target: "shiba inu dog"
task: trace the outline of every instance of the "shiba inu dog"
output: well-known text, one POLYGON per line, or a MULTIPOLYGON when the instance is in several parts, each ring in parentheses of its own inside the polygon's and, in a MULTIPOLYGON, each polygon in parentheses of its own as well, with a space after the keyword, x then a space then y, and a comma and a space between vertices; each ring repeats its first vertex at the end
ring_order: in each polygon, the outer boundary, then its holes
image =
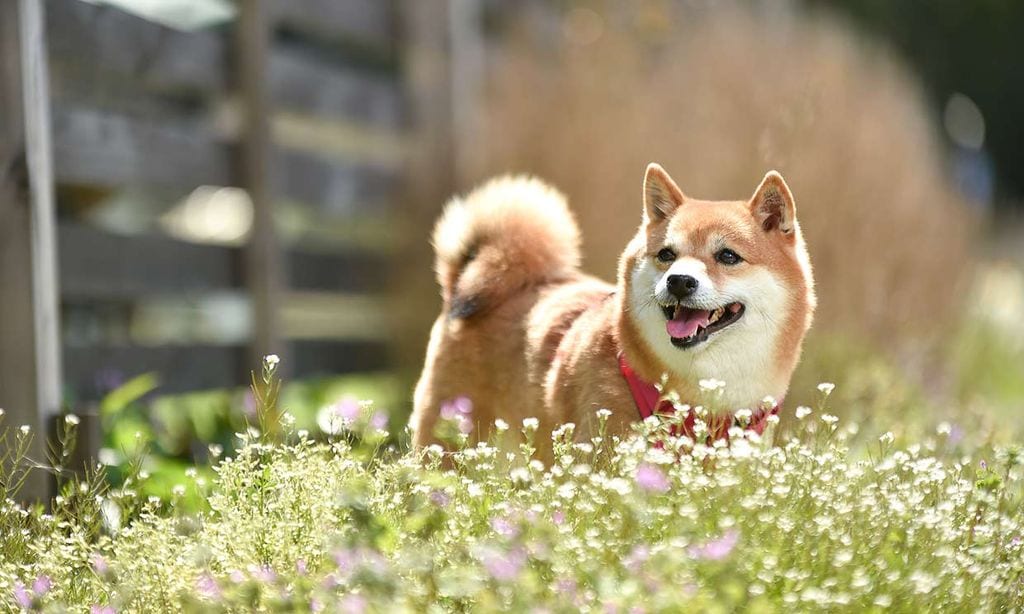
POLYGON ((621 434, 652 410, 648 392, 657 397, 653 382, 678 394, 681 402, 696 403, 702 380, 715 379, 725 384, 718 394, 718 415, 731 425, 731 410, 752 409, 759 418, 764 397, 784 398, 815 308, 811 266, 797 219, 794 198, 779 172, 769 171, 748 201, 707 201, 687 197, 660 165, 649 164, 643 183, 642 223, 620 258, 617 282, 614 286, 579 272, 579 231, 562 195, 541 181, 525 177, 497 178, 447 205, 435 228, 436 272, 445 306, 432 328, 423 372, 416 389, 411 424, 415 446, 437 442, 435 430, 441 417, 459 417, 476 436, 484 437, 497 418, 514 425, 526 417, 537 417, 542 428, 536 439, 543 449, 551 428, 570 421, 576 425, 576 438, 583 441, 597 434, 597 409, 608 409, 608 433, 621 434))

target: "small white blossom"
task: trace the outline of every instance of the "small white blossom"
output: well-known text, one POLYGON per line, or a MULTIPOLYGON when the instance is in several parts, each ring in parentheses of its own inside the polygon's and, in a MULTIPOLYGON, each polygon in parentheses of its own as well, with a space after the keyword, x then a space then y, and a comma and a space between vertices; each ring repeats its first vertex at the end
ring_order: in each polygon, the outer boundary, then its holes
POLYGON ((73 414, 67 414, 64 419, 67 424, 70 425, 75 426, 80 424, 80 419, 77 415, 73 414))
POLYGON ((280 360, 279 356, 276 354, 269 354, 264 357, 264 362, 267 367, 272 368, 276 367, 279 364, 280 360))
POLYGON ((893 443, 895 439, 894 433, 890 432, 885 432, 879 437, 879 441, 884 444, 888 445, 893 443))
POLYGON ((937 425, 936 430, 936 434, 948 436, 952 431, 952 425, 948 422, 942 422, 937 425))
POLYGON ((30 425, 25 424, 20 427, 20 432, 24 435, 30 434, 29 433, 31 429, 30 425))
POLYGON ((835 388, 835 384, 830 382, 823 382, 817 385, 817 389, 825 395, 827 396, 831 394, 835 388))
POLYGON ((801 420, 812 413, 811 408, 804 406, 797 406, 795 413, 796 417, 801 420))
POLYGON ((539 426, 539 422, 537 418, 531 417, 523 419, 522 424, 524 430, 531 431, 535 431, 539 426))
POLYGON ((713 392, 719 390, 724 389, 726 385, 724 381, 713 378, 709 378, 707 379, 699 379, 698 384, 701 389, 709 392, 713 392))
POLYGON ((499 432, 504 432, 510 429, 509 424, 504 420, 499 418, 494 421, 495 429, 499 432))
POLYGON ((820 417, 821 421, 829 425, 833 425, 837 423, 839 419, 836 416, 828 414, 822 414, 820 417))

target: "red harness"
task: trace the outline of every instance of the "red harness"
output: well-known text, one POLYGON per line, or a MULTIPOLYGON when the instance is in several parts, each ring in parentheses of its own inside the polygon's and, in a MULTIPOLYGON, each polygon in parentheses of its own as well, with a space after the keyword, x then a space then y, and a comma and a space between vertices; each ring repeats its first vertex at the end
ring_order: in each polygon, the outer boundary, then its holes
MULTIPOLYGON (((654 415, 670 416, 675 413, 675 406, 670 400, 662 400, 660 391, 652 384, 641 379, 626 361, 624 354, 620 353, 618 359, 620 371, 627 383, 642 420, 654 415)), ((708 424, 709 441, 728 438, 728 428, 734 425, 735 421, 733 414, 726 414, 713 417, 708 424)), ((777 402, 769 409, 760 408, 753 412, 746 429, 756 431, 759 435, 764 433, 768 417, 779 413, 779 403, 777 402)), ((689 412, 682 425, 682 432, 677 434, 693 438, 695 417, 693 412, 689 412)))

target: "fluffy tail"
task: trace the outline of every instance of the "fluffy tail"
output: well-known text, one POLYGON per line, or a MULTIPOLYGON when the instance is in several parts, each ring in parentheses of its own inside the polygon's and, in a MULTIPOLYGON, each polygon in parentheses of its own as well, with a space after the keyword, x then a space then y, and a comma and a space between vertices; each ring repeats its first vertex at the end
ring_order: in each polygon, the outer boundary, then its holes
POLYGON ((433 241, 436 253, 436 272, 449 317, 465 318, 496 305, 522 288, 562 278, 573 273, 580 263, 579 230, 562 194, 538 179, 522 176, 494 178, 463 198, 455 198, 448 203, 434 230, 433 241))

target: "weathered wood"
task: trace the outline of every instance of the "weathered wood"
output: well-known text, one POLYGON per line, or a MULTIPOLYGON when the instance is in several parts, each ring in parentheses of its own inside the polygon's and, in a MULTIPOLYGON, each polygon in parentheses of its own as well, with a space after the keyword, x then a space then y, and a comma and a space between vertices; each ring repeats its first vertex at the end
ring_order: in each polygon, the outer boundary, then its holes
POLYGON ((231 185, 231 147, 211 136, 208 128, 184 122, 174 123, 136 119, 83 108, 56 107, 53 116, 53 133, 56 177, 58 182, 85 184, 100 186, 141 185, 170 186, 188 189, 202 184, 231 185))
POLYGON ((48 0, 47 24, 54 79, 85 78, 94 82, 128 79, 137 81, 154 90, 169 93, 207 95, 225 90, 226 60, 226 47, 223 33, 216 31, 185 32, 159 25, 109 6, 73 0, 48 0))
MULTIPOLYGON (((207 389, 244 387, 248 382, 248 372, 258 368, 259 363, 248 359, 248 348, 236 345, 184 345, 155 347, 137 346, 107 346, 69 347, 64 349, 64 365, 68 383, 76 392, 76 400, 81 403, 97 400, 110 391, 110 387, 130 377, 149 372, 158 373, 161 383, 159 393, 176 393, 207 389)), ((385 344, 369 340, 347 341, 303 341, 289 342, 287 353, 291 354, 293 378, 385 369, 389 363, 389 355, 385 344)))
POLYGON ((333 63, 324 62, 294 46, 279 45, 270 56, 269 73, 271 98, 276 107, 327 117, 341 117, 357 120, 376 127, 397 129, 401 121, 401 98, 398 84, 393 77, 333 63))
MULTIPOLYGON (((60 255, 60 282, 65 300, 129 301, 138 297, 162 295, 196 295, 213 291, 241 289, 244 285, 242 255, 239 248, 192 244, 157 235, 126 236, 113 234, 87 226, 67 223, 59 225, 60 255)), ((294 289, 355 293, 380 291, 387 282, 388 262, 380 256, 356 249, 341 248, 330 252, 289 251, 286 260, 294 289)))
POLYGON ((241 286, 241 255, 237 249, 215 246, 191 244, 160 236, 128 236, 111 234, 88 226, 66 223, 59 226, 60 247, 60 281, 65 299, 116 299, 125 300, 140 296, 159 294, 192 294, 215 290, 237 289, 241 286))
POLYGON ((274 19, 278 26, 324 43, 360 47, 388 52, 393 48, 396 35, 396 20, 394 2, 389 0, 272 0, 269 4, 274 19))
POLYGON ((349 165, 294 151, 278 150, 272 169, 281 194, 288 199, 315 206, 318 210, 333 216, 364 214, 387 215, 388 208, 380 206, 393 203, 400 182, 399 169, 367 165, 349 165))
MULTIPOLYGON (((278 242, 273 206, 275 201, 271 169, 271 145, 268 121, 270 102, 267 81, 270 31, 267 16, 266 0, 242 0, 239 4, 236 41, 239 80, 238 87, 241 104, 243 130, 239 150, 239 185, 248 191, 253 204, 253 228, 244 252, 245 275, 253 312, 253 332, 250 360, 256 364, 264 354, 284 354, 279 318, 282 291, 286 284, 282 262, 283 252, 278 242)), ((285 355, 280 357, 285 360, 283 369, 291 369, 285 355)))
MULTIPOLYGON (((42 461, 49 416, 59 412, 60 372, 57 335, 58 331, 53 253, 41 253, 52 248, 53 196, 50 154, 45 44, 42 3, 38 0, 0 2, 0 406, 6 411, 5 424, 13 428, 26 424, 35 432, 29 454, 34 461, 42 461)), ((33 472, 20 495, 25 500, 45 500, 49 494, 49 480, 42 472, 33 472)))

